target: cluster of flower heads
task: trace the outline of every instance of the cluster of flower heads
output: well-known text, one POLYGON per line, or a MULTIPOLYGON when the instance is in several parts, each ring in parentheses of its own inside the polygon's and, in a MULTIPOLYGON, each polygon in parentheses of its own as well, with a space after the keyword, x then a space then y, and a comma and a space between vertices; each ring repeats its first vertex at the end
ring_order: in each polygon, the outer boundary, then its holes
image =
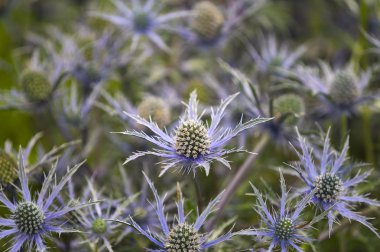
MULTIPOLYGON (((273 251, 304 251, 305 243, 313 243, 313 227, 317 225, 320 233, 334 234, 334 224, 344 219, 359 222, 380 238, 378 231, 365 215, 359 214, 361 204, 379 208, 380 202, 371 198, 359 187, 371 174, 366 164, 352 162, 348 157, 349 141, 345 131, 339 136, 344 142, 342 151, 332 148, 330 128, 315 144, 313 138, 307 138, 297 129, 314 130, 310 124, 331 122, 335 128, 335 118, 345 119, 360 112, 362 106, 371 104, 379 97, 376 92, 367 92, 377 68, 362 70, 352 61, 341 67, 322 61, 315 65, 300 63, 308 48, 302 45, 294 49, 272 34, 260 35, 252 44, 238 25, 257 15, 268 3, 262 0, 241 0, 219 5, 216 1, 195 1, 185 8, 173 11, 163 3, 153 0, 110 0, 111 9, 103 10, 98 6, 87 15, 94 22, 106 21, 104 31, 93 29, 91 25, 78 27, 78 32, 72 35, 55 28, 47 29, 48 37, 29 33, 27 39, 33 46, 25 50, 30 54, 16 80, 20 87, 0 93, 0 109, 20 109, 43 119, 45 111, 53 120, 66 143, 47 151, 37 143, 42 134, 35 135, 24 149, 15 150, 8 141, 0 151, 0 204, 0 245, 7 251, 49 251, 52 246, 65 251, 129 251, 125 244, 149 251, 176 252, 201 252, 210 248, 225 251, 237 251, 225 245, 253 237, 243 249, 273 251), (233 85, 224 86, 217 76, 199 74, 208 87, 198 85, 195 90, 181 84, 169 86, 165 74, 159 73, 163 80, 142 95, 140 82, 151 82, 138 75, 141 68, 149 68, 149 61, 160 53, 170 58, 170 65, 178 65, 178 74, 188 77, 193 70, 192 61, 179 62, 189 51, 177 53, 167 41, 170 34, 194 48, 224 50, 234 37, 245 45, 252 73, 238 62, 218 60, 224 80, 232 77, 233 85), (214 223, 239 185, 248 185, 249 176, 245 173, 267 142, 279 144, 286 149, 292 146, 297 159, 279 172, 280 198, 272 197, 271 193, 263 194, 249 181, 256 199, 252 204, 260 224, 246 223, 244 230, 234 226, 225 231, 239 217, 217 227, 214 223), (227 166, 234 176, 226 188, 207 204, 200 194, 200 177, 209 183, 215 177, 228 177, 219 165, 227 166), (167 185, 172 177, 181 176, 186 178, 162 196, 152 182, 158 169, 157 182, 167 185), (116 115, 127 129, 117 134, 107 134, 116 131, 114 125, 96 117, 95 111, 102 116, 116 115), (187 179, 196 185, 197 200, 185 201, 181 188, 187 187, 187 179), (299 177, 295 189, 286 189, 284 171, 299 177), (230 154, 246 159, 241 168, 235 172, 236 163, 231 161, 230 154), (118 150, 128 156, 123 165, 111 155, 118 150), (114 146, 102 145, 99 132, 105 132, 114 146), (183 108, 177 105, 189 94, 189 100, 182 115, 174 117, 183 108), (95 148, 103 153, 88 162, 80 161, 90 156, 95 148), (221 100, 218 107, 204 107, 213 103, 215 97, 221 100), (253 145, 260 146, 258 154, 248 150, 253 145), (136 174, 126 165, 140 167, 136 174), (135 165, 139 157, 145 157, 144 163, 135 165), (182 171, 181 175, 168 174, 173 170, 182 171), (115 88, 115 78, 122 87, 115 88), (261 135, 265 141, 255 142, 261 135), (117 173, 110 169, 119 166, 117 173), (201 168, 207 176, 202 178, 201 168), (214 219, 209 218, 215 212, 214 219)), ((380 41, 372 35, 364 35, 376 47, 373 52, 379 55, 380 41)), ((208 68, 208 61, 202 61, 201 67, 208 68)), ((186 190, 186 197, 193 196, 186 190)))

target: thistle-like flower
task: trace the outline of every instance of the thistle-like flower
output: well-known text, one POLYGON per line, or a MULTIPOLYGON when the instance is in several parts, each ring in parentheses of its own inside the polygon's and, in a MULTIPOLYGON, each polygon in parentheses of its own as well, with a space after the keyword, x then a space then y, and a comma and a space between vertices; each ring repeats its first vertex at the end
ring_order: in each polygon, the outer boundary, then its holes
POLYGON ((292 71, 294 75, 301 83, 315 94, 319 95, 320 99, 327 105, 327 109, 326 114, 353 114, 358 106, 372 99, 370 95, 365 94, 365 89, 369 84, 372 72, 368 71, 363 72, 359 75, 355 74, 353 67, 353 65, 349 65, 341 69, 333 70, 327 63, 321 62, 320 69, 311 68, 302 66, 303 65, 298 66, 292 71))
POLYGON ((156 122, 159 127, 162 128, 169 124, 170 120, 170 110, 164 100, 158 97, 155 97, 151 96, 146 98, 138 105, 138 112, 141 117, 147 120, 151 119, 156 122))
POLYGON ((292 68, 297 61, 306 51, 306 46, 301 46, 291 51, 286 43, 279 44, 275 36, 271 35, 266 37, 262 36, 260 39, 259 45, 257 49, 251 45, 249 45, 249 52, 258 69, 257 69, 260 73, 275 74, 281 74, 281 70, 288 70, 292 68))
POLYGON ((257 203, 254 209, 259 215, 266 228, 254 229, 250 229, 237 232, 238 235, 242 235, 257 236, 270 239, 270 245, 267 251, 271 251, 276 247, 280 247, 282 252, 289 251, 291 247, 299 251, 304 251, 299 247, 298 243, 306 243, 312 241, 304 232, 311 228, 313 224, 321 220, 326 214, 326 212, 312 218, 314 219, 307 222, 301 218, 302 213, 312 198, 315 190, 298 201, 294 207, 289 206, 289 193, 286 187, 284 178, 281 172, 280 173, 281 191, 280 208, 277 212, 269 210, 266 202, 259 190, 251 183, 251 186, 257 199, 257 203))
POLYGON ((352 220, 358 221, 367 227, 379 237, 380 237, 371 223, 369 223, 365 217, 352 210, 355 205, 359 203, 363 203, 375 206, 380 206, 380 202, 366 197, 366 195, 360 195, 355 191, 355 187, 369 176, 371 172, 358 173, 353 177, 350 176, 350 171, 361 166, 360 165, 347 163, 347 153, 349 146, 349 142, 348 137, 340 154, 338 153, 330 146, 329 130, 324 140, 323 150, 321 154, 317 153, 313 154, 313 151, 309 143, 298 133, 300 147, 302 152, 295 150, 300 161, 291 166, 299 173, 300 177, 306 184, 305 192, 314 191, 312 202, 321 209, 325 211, 330 208, 332 208, 327 215, 330 232, 337 214, 352 220))
POLYGON ((278 119, 282 118, 284 121, 283 123, 288 126, 296 126, 298 123, 299 119, 305 112, 305 105, 303 100, 300 96, 293 94, 286 94, 275 98, 273 102, 273 115, 278 119))
MULTIPOLYGON (((69 142, 53 148, 47 152, 44 152, 42 146, 37 144, 42 135, 41 133, 37 133, 36 135, 32 137, 25 148, 23 152, 23 163, 28 174, 34 171, 39 167, 52 164, 58 157, 59 152, 79 142, 76 141, 69 142), (32 162, 31 154, 34 148, 38 146, 39 152, 38 158, 32 162)), ((17 155, 18 157, 18 151, 13 147, 13 143, 7 140, 4 144, 4 148, 0 150, 0 185, 6 186, 11 184, 18 176, 17 168, 18 164, 17 155)))
POLYGON ((75 77, 84 90, 86 96, 89 94, 92 87, 100 83, 108 77, 115 66, 124 64, 128 57, 122 49, 125 42, 123 36, 118 36, 118 40, 112 36, 112 32, 104 32, 98 39, 95 35, 88 27, 80 26, 77 30, 77 36, 73 36, 62 31, 56 28, 51 27, 47 29, 48 37, 34 34, 29 34, 29 40, 38 45, 42 50, 46 51, 49 63, 57 68, 55 69, 66 75, 70 75, 75 77))
POLYGON ((228 40, 232 37, 236 28, 241 22, 245 18, 256 13, 258 11, 267 3, 261 0, 257 0, 253 1, 233 1, 225 10, 211 1, 200 1, 194 5, 191 15, 189 28, 184 28, 181 33, 185 39, 201 47, 210 47, 225 43, 228 40))
POLYGON ((177 11, 164 14, 160 14, 161 8, 156 8, 156 0, 148 0, 142 5, 141 0, 129 1, 124 2, 123 0, 110 0, 117 9, 117 14, 107 14, 99 12, 93 12, 92 15, 108 21, 122 28, 126 33, 132 37, 132 43, 131 47, 133 51, 136 49, 142 36, 146 37, 159 48, 166 51, 170 50, 158 33, 162 30, 177 32, 174 25, 171 24, 172 21, 182 18, 188 15, 188 11, 177 11))
POLYGON ((17 164, 15 159, 3 150, 0 150, 0 183, 1 185, 8 184, 12 183, 18 176, 17 169, 17 164))
MULTIPOLYGON (((87 196, 81 199, 80 202, 85 202, 87 197, 89 200, 96 201, 101 200, 101 203, 83 209, 77 210, 74 215, 79 223, 81 231, 82 229, 87 239, 86 242, 96 246, 100 243, 104 243, 99 248, 101 251, 106 249, 110 252, 113 252, 112 245, 112 237, 116 237, 117 230, 120 225, 119 223, 107 221, 110 219, 117 219, 121 217, 126 207, 133 201, 134 197, 129 198, 123 202, 105 198, 94 188, 93 182, 88 180, 86 190, 88 191, 87 196)), ((83 244, 83 241, 79 242, 83 244)))
POLYGON ((233 68, 223 61, 219 61, 222 68, 227 72, 232 75, 233 82, 240 87, 244 96, 241 103, 248 114, 253 116, 274 117, 276 119, 261 125, 260 128, 267 132, 272 136, 272 140, 282 145, 286 144, 290 141, 292 142, 295 137, 295 133, 292 126, 301 122, 301 118, 304 114, 304 103, 302 97, 291 93, 282 95, 278 97, 273 97, 272 92, 268 91, 268 88, 261 89, 258 85, 254 84, 247 76, 237 69, 233 68))
POLYGON ((181 192, 179 189, 179 201, 177 202, 178 216, 176 216, 177 223, 170 227, 168 224, 164 211, 164 203, 166 195, 162 198, 159 196, 157 191, 153 184, 145 174, 144 175, 154 195, 156 202, 155 207, 156 213, 160 222, 162 234, 158 233, 152 232, 148 228, 144 229, 131 217, 128 224, 155 244, 160 249, 152 251, 173 252, 202 251, 215 245, 230 239, 235 234, 230 231, 212 240, 209 240, 209 236, 213 233, 204 234, 200 232, 200 230, 209 214, 214 211, 222 195, 222 193, 218 195, 215 199, 211 201, 205 209, 197 218, 194 223, 190 223, 187 219, 188 215, 185 215, 184 210, 184 200, 181 192))
POLYGON ((35 50, 29 63, 24 72, 20 76, 18 81, 19 83, 19 88, 15 88, 8 92, 4 92, 0 93, 0 109, 9 109, 13 108, 25 110, 34 110, 44 108, 47 103, 50 102, 55 93, 57 87, 64 77, 64 74, 58 66, 57 67, 51 64, 45 59, 42 58, 39 50, 35 50))
POLYGON ((158 146, 162 150, 156 149, 149 151, 137 152, 128 158, 125 162, 125 164, 139 157, 147 155, 153 155, 165 158, 162 162, 163 166, 160 176, 170 169, 175 167, 196 173, 196 167, 201 167, 205 169, 207 176, 209 173, 211 161, 218 161, 230 168, 228 161, 224 157, 226 154, 243 151, 242 149, 237 149, 227 150, 223 148, 229 140, 236 136, 244 130, 269 120, 266 118, 261 118, 251 119, 243 124, 242 119, 234 129, 226 128, 221 128, 219 125, 223 117, 225 109, 228 105, 238 94, 233 95, 221 101, 220 106, 215 110, 211 109, 211 122, 209 126, 203 123, 198 113, 198 102, 195 90, 190 96, 189 104, 186 104, 187 108, 185 115, 180 118, 176 131, 170 135, 159 128, 155 122, 145 120, 139 116, 129 114, 124 112, 138 123, 147 127, 156 135, 150 136, 143 132, 131 131, 125 131, 120 133, 137 137, 142 138, 158 146))
POLYGON ((4 228, 0 233, 0 239, 13 236, 13 244, 9 251, 12 252, 18 252, 26 244, 29 252, 36 249, 39 251, 46 251, 46 246, 43 240, 46 237, 50 237, 50 233, 57 233, 72 232, 75 230, 63 228, 62 225, 65 221, 64 216, 72 211, 83 208, 90 204, 72 205, 67 203, 64 207, 58 208, 53 204, 55 200, 69 179, 70 179, 83 163, 83 162, 68 170, 66 174, 57 185, 54 181, 56 165, 53 166, 45 180, 37 197, 32 197, 31 193, 28 187, 28 181, 21 148, 20 149, 18 160, 19 177, 21 188, 17 188, 21 194, 21 198, 16 202, 12 202, 5 196, 4 192, 0 192, 0 201, 12 214, 6 218, 0 218, 0 225, 4 228), (49 190, 51 190, 49 195, 49 190))

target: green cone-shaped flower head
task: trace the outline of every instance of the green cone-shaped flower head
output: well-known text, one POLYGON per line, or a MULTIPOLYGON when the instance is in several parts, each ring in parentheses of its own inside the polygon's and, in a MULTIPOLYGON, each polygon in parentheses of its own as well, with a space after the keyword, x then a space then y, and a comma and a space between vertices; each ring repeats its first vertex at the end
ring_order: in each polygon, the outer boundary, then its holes
POLYGON ((221 11, 216 5, 211 2, 207 1, 203 1, 196 4, 193 11, 194 15, 192 21, 191 27, 201 38, 207 40, 211 40, 218 36, 221 29, 224 23, 224 17, 221 11))
POLYGON ((0 151, 0 184, 6 185, 11 183, 18 177, 17 168, 17 164, 15 160, 7 153, 1 150, 0 151))
POLYGON ((21 78, 21 83, 24 93, 28 99, 32 102, 42 102, 47 100, 51 94, 52 88, 46 76, 39 72, 33 71, 28 71, 23 74, 21 78))
POLYGON ((138 107, 138 111, 140 116, 147 120, 150 118, 157 123, 160 128, 162 128, 170 123, 170 110, 163 99, 156 97, 148 97, 142 101, 139 105, 138 107))
POLYGON ((286 94, 278 97, 274 99, 273 104, 273 113, 275 117, 287 116, 286 117, 284 121, 284 122, 286 126, 294 126, 298 124, 299 118, 300 115, 304 114, 305 110, 305 107, 303 99, 299 96, 294 94, 286 94))
POLYGON ((342 105, 346 105, 350 104, 356 100, 359 96, 359 91, 357 85, 354 83, 356 82, 355 78, 350 74, 345 72, 341 72, 336 75, 336 76, 330 88, 329 93, 332 100, 336 103, 342 105))

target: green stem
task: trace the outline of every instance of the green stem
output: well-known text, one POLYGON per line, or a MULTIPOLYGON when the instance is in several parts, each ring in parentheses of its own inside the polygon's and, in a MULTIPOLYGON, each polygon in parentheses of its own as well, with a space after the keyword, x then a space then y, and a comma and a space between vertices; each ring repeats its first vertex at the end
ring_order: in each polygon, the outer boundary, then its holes
POLYGON ((367 162, 372 163, 374 163, 375 160, 374 155, 374 146, 372 141, 371 126, 371 111, 367 108, 363 111, 362 120, 363 128, 363 133, 365 148, 365 153, 367 162))
MULTIPOLYGON (((218 206, 218 210, 216 212, 215 217, 210 220, 206 225, 206 230, 210 230, 215 225, 217 220, 221 217, 224 211, 226 206, 229 202, 236 191, 243 182, 249 179, 249 172, 252 171, 252 165, 257 159, 258 155, 250 155, 238 170, 234 176, 229 182, 227 187, 222 197, 218 206)), ((261 153, 269 142, 270 136, 266 134, 262 136, 262 137, 258 143, 255 147, 252 152, 255 153, 261 153)))
POLYGON ((343 146, 346 138, 348 135, 348 123, 347 116, 343 114, 340 119, 340 124, 341 136, 340 134, 341 140, 341 146, 343 146))
POLYGON ((197 202, 199 212, 202 212, 204 208, 204 202, 202 193, 200 185, 200 182, 198 176, 196 175, 193 180, 196 192, 197 202))

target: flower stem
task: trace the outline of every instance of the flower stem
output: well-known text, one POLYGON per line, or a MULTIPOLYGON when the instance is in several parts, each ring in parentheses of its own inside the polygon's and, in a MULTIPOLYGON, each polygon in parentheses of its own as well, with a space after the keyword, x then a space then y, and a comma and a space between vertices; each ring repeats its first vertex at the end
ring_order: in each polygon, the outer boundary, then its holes
MULTIPOLYGON (((215 224, 217 220, 221 217, 226 205, 227 205, 238 188, 242 183, 244 181, 249 178, 248 174, 252 167, 253 162, 257 159, 257 155, 250 155, 244 162, 235 175, 229 183, 227 188, 223 195, 219 204, 218 209, 216 213, 214 218, 210 219, 210 220, 206 225, 206 230, 210 230, 215 224)), ((260 140, 258 144, 255 147, 252 152, 255 153, 260 153, 266 146, 270 139, 269 135, 265 134, 260 140)))
POLYGON ((366 160, 370 163, 374 163, 374 148, 372 140, 371 129, 371 112, 370 110, 366 108, 363 112, 362 118, 363 128, 363 135, 365 147, 366 160))
POLYGON ((340 125, 341 135, 340 133, 341 138, 340 141, 341 139, 341 144, 343 147, 346 138, 348 135, 348 123, 347 116, 344 114, 343 114, 340 119, 340 125))
POLYGON ((197 200, 197 204, 199 212, 202 212, 204 208, 204 202, 201 189, 200 182, 198 176, 195 176, 193 180, 193 182, 195 187, 197 200))

